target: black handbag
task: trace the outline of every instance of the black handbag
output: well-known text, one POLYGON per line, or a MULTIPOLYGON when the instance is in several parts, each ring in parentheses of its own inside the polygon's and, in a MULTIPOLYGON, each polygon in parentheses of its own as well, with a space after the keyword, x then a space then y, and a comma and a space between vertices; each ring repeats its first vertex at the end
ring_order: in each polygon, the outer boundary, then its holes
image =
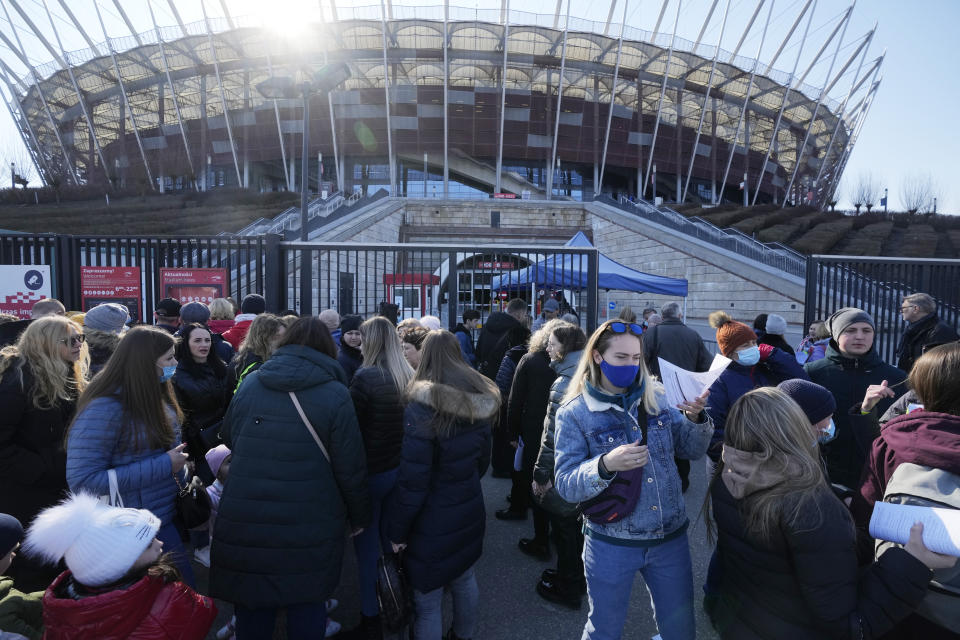
POLYGON ((182 484, 175 473, 174 478, 178 488, 178 492, 175 501, 176 516, 184 528, 188 530, 194 529, 202 526, 208 522, 211 516, 211 501, 201 481, 195 476, 186 484, 182 484))
POLYGON ((413 590, 403 568, 400 554, 386 553, 378 559, 378 570, 377 593, 381 614, 381 620, 388 631, 395 633, 400 632, 413 622, 414 613, 413 590))

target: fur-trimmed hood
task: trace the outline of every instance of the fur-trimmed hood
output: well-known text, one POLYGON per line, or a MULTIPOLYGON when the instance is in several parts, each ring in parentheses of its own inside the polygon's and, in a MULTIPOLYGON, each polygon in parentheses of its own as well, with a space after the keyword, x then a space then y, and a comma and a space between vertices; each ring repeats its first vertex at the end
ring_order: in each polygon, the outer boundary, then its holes
POLYGON ((499 407, 499 400, 496 396, 491 394, 469 393, 448 385, 424 381, 414 382, 407 394, 410 401, 421 403, 430 407, 439 413, 448 414, 466 420, 475 420, 488 419, 497 414, 499 407), (434 402, 435 398, 434 390, 439 390, 439 406, 434 402))
POLYGON ((91 350, 98 350, 112 354, 116 349, 121 339, 121 335, 116 334, 112 332, 107 332, 88 328, 84 328, 84 333, 88 345, 91 350))

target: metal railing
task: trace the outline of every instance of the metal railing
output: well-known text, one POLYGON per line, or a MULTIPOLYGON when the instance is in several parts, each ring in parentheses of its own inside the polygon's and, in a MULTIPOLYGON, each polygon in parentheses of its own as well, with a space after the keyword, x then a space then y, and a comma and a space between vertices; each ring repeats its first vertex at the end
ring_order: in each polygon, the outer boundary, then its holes
POLYGON ((77 236, 46 234, 0 234, 0 265, 51 265, 52 293, 69 309, 82 309, 81 266, 139 267, 140 289, 128 297, 139 298, 144 318, 150 320, 157 300, 177 295, 177 291, 164 287, 159 274, 162 268, 190 269, 215 268, 226 270, 227 279, 216 295, 238 299, 252 292, 265 295, 268 309, 276 313, 291 308, 308 315, 326 308, 368 316, 379 311, 382 303, 397 304, 402 317, 437 315, 445 326, 453 329, 467 307, 480 311, 483 318, 502 308, 509 298, 520 297, 528 302, 533 313, 539 312, 539 302, 548 291, 560 291, 567 304, 565 308, 577 314, 585 330, 592 331, 597 325, 597 283, 599 254, 596 248, 536 247, 412 244, 377 244, 283 241, 281 235, 178 237, 117 236, 77 236), (562 255, 557 284, 528 283, 495 289, 491 286, 497 278, 550 259, 562 255))
POLYGON ((814 255, 810 257, 806 281, 805 326, 816 320, 823 320, 837 310, 844 307, 857 307, 869 313, 876 323, 875 347, 886 362, 897 364, 896 351, 904 326, 900 313, 901 302, 906 295, 919 292, 928 293, 936 300, 940 319, 957 328, 960 322, 960 260, 947 260, 814 255))
POLYGON ((593 201, 602 203, 705 241, 749 259, 799 278, 804 278, 806 274, 806 257, 790 248, 778 243, 769 244, 760 242, 735 229, 722 229, 698 217, 687 217, 667 207, 658 207, 644 200, 633 202, 622 198, 618 201, 607 195, 597 195, 593 201))

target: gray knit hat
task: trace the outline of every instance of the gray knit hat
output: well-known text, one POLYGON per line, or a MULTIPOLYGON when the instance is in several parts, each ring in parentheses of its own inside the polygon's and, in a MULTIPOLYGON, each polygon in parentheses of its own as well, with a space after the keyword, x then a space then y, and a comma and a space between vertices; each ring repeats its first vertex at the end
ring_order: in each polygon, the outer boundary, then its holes
POLYGON ((786 333, 787 326, 787 322, 782 316, 775 314, 770 314, 767 318, 765 326, 765 333, 782 336, 786 333))
POLYGON ((838 310, 827 319, 826 326, 829 331, 831 336, 835 339, 842 334, 844 330, 852 324, 865 322, 875 329, 875 323, 872 317, 866 312, 860 309, 851 307, 846 307, 838 310))
POLYGON ((102 303, 87 311, 84 317, 84 327, 87 328, 116 334, 120 334, 124 328, 126 322, 130 320, 129 312, 126 306, 118 303, 102 303))

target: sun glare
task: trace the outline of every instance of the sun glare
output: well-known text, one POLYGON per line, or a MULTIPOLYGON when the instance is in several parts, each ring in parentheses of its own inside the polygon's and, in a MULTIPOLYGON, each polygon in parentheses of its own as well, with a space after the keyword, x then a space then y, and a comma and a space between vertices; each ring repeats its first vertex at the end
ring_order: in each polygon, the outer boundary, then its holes
POLYGON ((237 4, 243 6, 246 14, 257 18, 262 26, 277 33, 281 37, 295 38, 307 32, 311 24, 322 20, 318 3, 314 0, 273 0, 269 2, 263 2, 259 0, 243 0, 237 4))

